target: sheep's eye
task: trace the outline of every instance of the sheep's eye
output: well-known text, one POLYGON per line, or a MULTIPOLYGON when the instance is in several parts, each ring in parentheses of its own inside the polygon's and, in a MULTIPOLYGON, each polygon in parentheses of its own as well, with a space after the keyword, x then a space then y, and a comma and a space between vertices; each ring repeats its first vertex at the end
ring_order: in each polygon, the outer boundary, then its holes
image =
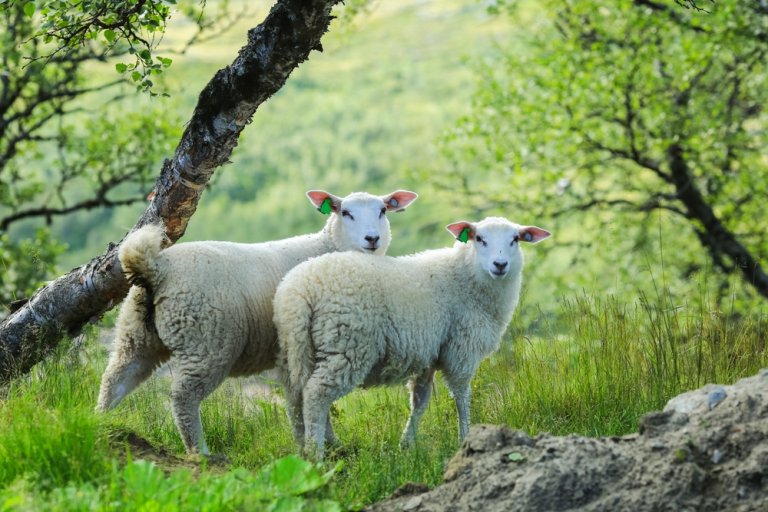
POLYGON ((480 236, 476 236, 476 242, 479 243, 483 244, 484 246, 487 245, 487 244, 484 239, 480 236))
POLYGON ((519 242, 519 236, 515 236, 511 243, 510 244, 512 247, 515 243, 519 242))
POLYGON ((382 208, 380 212, 379 218, 380 218, 384 216, 386 212, 386 208, 382 208))
POLYGON ((349 220, 354 220, 354 218, 349 211, 350 210, 344 209, 342 211, 342 216, 344 217, 348 217, 351 219, 349 220))

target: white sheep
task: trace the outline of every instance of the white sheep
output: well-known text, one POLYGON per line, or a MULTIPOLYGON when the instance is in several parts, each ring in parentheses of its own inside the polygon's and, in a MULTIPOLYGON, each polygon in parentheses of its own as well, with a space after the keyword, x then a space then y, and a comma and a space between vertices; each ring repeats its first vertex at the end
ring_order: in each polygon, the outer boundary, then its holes
POLYGON ((305 262, 288 273, 278 287, 273 304, 280 349, 278 365, 286 390, 287 406, 298 442, 303 443, 307 455, 322 458, 328 414, 332 403, 356 387, 409 382, 411 413, 402 436, 404 446, 414 441, 418 422, 430 399, 433 374, 440 369, 456 403, 460 438, 466 437, 469 427, 470 382, 482 360, 497 349, 518 301, 523 260, 519 241, 537 243, 551 234, 534 226, 520 226, 502 218, 490 217, 476 224, 462 221, 446 227, 458 240, 452 248, 432 250, 408 256, 367 259, 351 253, 328 254, 305 262))
POLYGON ((121 245, 119 259, 132 287, 118 317, 114 347, 102 380, 97 407, 100 412, 111 409, 164 362, 170 360, 172 371, 171 405, 174 419, 188 453, 210 454, 205 442, 200 416, 200 402, 219 386, 226 377, 250 375, 275 367, 277 352, 276 332, 272 320, 272 299, 279 281, 291 268, 308 259, 328 252, 349 250, 380 255, 386 253, 390 240, 390 227, 385 212, 403 210, 418 197, 414 192, 399 190, 384 197, 358 192, 341 199, 324 191, 311 191, 306 194, 317 209, 330 216, 321 232, 266 243, 194 242, 180 244, 161 250, 164 234, 162 227, 146 226, 128 235, 121 245))

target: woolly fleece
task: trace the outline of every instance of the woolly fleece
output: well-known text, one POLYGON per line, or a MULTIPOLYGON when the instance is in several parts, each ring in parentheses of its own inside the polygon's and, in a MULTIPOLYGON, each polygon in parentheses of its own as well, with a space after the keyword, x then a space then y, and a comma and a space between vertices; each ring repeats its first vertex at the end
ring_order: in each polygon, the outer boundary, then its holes
POLYGON ((356 387, 408 382, 411 390, 411 416, 403 434, 403 444, 414 440, 418 421, 429 402, 434 371, 441 370, 456 402, 459 418, 459 436, 463 439, 469 428, 470 382, 482 360, 497 349, 518 301, 524 259, 517 240, 537 242, 550 234, 538 228, 513 224, 505 219, 492 217, 476 224, 458 222, 448 227, 458 238, 469 226, 471 235, 467 243, 456 242, 452 248, 433 250, 398 258, 384 257, 373 260, 354 253, 340 253, 321 256, 299 265, 288 273, 278 288, 274 301, 275 319, 280 345, 280 367, 287 389, 288 405, 298 443, 305 442, 306 454, 321 458, 328 411, 332 403, 356 387), (504 275, 494 275, 502 267, 504 275))

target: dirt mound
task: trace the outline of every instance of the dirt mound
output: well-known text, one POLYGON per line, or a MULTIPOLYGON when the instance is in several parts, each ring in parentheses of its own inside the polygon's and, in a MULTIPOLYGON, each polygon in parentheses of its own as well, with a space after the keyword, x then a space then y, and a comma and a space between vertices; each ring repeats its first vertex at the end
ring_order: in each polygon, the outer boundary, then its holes
POLYGON ((575 510, 596 511, 768 511, 768 370, 763 370, 756 376, 744 379, 731 386, 708 385, 670 400, 664 411, 651 413, 640 419, 640 433, 621 437, 589 438, 578 436, 555 437, 546 434, 535 437, 504 427, 482 425, 474 427, 460 449, 447 466, 444 484, 430 491, 400 492, 396 496, 373 506, 371 511, 551 511, 575 510))

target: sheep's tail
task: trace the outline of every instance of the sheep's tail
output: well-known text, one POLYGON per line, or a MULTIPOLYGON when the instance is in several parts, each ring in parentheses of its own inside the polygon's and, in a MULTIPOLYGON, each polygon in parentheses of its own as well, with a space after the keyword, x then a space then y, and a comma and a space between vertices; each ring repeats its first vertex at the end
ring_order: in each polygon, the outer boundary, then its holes
POLYGON ((292 296, 288 294, 281 294, 280 289, 275 297, 275 323, 277 327, 280 344, 280 363, 286 373, 283 377, 286 381, 289 392, 300 394, 313 372, 315 364, 315 348, 312 338, 312 306, 302 297, 292 296))
POLYGON ((128 234, 121 244, 118 255, 124 273, 131 284, 141 286, 149 291, 153 289, 157 281, 158 275, 158 260, 165 234, 164 226, 156 224, 150 224, 142 227, 135 231, 128 234))

